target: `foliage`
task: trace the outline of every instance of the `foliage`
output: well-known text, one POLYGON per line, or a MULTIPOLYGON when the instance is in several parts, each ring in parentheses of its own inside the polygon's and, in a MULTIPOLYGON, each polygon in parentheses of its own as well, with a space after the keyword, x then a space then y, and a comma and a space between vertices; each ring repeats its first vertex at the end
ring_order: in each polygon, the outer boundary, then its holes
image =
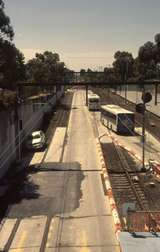
POLYGON ((11 41, 12 41, 14 34, 12 26, 11 26, 9 17, 5 14, 4 9, 4 1, 0 0, 0 84, 2 87, 13 88, 14 88, 14 86, 13 82, 24 79, 25 75, 25 71, 24 58, 22 54, 15 46, 11 41))
POLYGON ((12 88, 14 87, 13 82, 24 79, 25 75, 24 57, 22 53, 12 44, 8 41, 6 41, 0 40, 0 65, 1 81, 1 85, 6 86, 4 87, 12 88))
POLYGON ((12 26, 10 25, 10 21, 9 17, 5 14, 4 9, 4 2, 1 0, 0 1, 0 39, 5 39, 5 40, 7 39, 12 40, 14 35, 14 32, 12 26))
POLYGON ((160 47, 160 33, 159 33, 155 35, 155 42, 158 47, 160 47))
POLYGON ((64 76, 65 70, 65 66, 64 62, 61 62, 58 54, 47 51, 46 51, 42 54, 36 53, 35 58, 32 59, 28 61, 28 62, 26 65, 27 76, 27 80, 35 82, 48 82, 61 81, 64 76))
POLYGON ((149 41, 145 43, 139 49, 138 53, 138 57, 134 59, 131 53, 123 51, 124 52, 118 51, 116 52, 114 56, 115 61, 113 63, 113 68, 104 68, 105 78, 105 80, 113 82, 120 81, 126 81, 126 80, 130 81, 149 80, 159 78, 160 74, 160 33, 159 33, 155 35, 155 43, 149 41))
POLYGON ((153 59, 155 58, 156 54, 156 48, 154 44, 155 43, 153 43, 149 41, 148 42, 144 44, 144 45, 140 47, 138 54, 139 60, 143 62, 149 62, 153 59))
POLYGON ((115 70, 114 67, 105 67, 104 70, 104 77, 105 81, 112 82, 113 83, 121 80, 117 78, 115 74, 115 70))
POLYGON ((116 79, 120 79, 122 81, 126 81, 129 77, 133 76, 133 66, 134 60, 132 54, 124 51, 117 51, 114 56, 115 60, 113 63, 116 79))
POLYGON ((0 89, 0 110, 8 109, 10 107, 14 106, 16 102, 17 97, 16 92, 14 92, 10 90, 4 89, 0 89))
POLYGON ((155 37, 155 41, 157 41, 157 44, 155 44, 149 41, 142 46, 140 48, 138 54, 138 66, 137 64, 139 75, 144 79, 155 79, 157 76, 157 63, 160 62, 160 55, 158 45, 158 37, 159 39, 158 33, 155 37))

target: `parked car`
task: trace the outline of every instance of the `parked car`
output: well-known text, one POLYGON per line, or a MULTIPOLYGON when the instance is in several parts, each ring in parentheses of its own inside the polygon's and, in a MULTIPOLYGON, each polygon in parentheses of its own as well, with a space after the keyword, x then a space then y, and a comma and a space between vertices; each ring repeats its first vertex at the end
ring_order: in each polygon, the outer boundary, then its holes
POLYGON ((46 144, 45 133, 44 135, 43 131, 34 131, 36 132, 32 132, 27 138, 26 143, 26 148, 29 149, 34 149, 32 150, 40 149, 44 148, 46 144))

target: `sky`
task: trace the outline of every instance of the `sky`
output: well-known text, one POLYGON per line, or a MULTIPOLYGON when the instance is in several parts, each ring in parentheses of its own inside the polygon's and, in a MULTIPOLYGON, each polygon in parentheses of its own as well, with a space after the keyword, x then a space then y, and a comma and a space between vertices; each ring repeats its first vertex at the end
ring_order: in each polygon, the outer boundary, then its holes
POLYGON ((36 52, 43 52, 47 50, 58 53, 61 60, 65 62, 66 66, 78 72, 81 68, 85 69, 90 68, 94 70, 102 70, 103 67, 111 65, 114 59, 114 53, 119 50, 130 51, 136 58, 139 47, 148 41, 154 41, 154 35, 160 32, 160 0, 70 0, 4 0, 6 13, 10 18, 15 33, 14 42, 17 48, 24 53, 26 61, 34 56, 36 52))

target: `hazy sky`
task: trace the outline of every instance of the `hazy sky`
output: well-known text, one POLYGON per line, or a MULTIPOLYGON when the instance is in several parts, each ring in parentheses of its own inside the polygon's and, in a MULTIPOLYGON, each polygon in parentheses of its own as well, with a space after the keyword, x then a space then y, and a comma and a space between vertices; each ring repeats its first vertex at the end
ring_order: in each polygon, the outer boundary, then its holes
POLYGON ((61 58, 67 66, 75 70, 82 68, 100 69, 108 64, 112 64, 114 53, 118 50, 126 50, 132 52, 135 57, 140 46, 149 40, 153 41, 155 34, 160 32, 160 0, 70 0, 4 0, 6 8, 6 12, 10 17, 15 33, 15 37, 14 41, 16 45, 24 54, 27 59, 32 58, 36 52, 42 52, 48 50, 59 53, 61 58))

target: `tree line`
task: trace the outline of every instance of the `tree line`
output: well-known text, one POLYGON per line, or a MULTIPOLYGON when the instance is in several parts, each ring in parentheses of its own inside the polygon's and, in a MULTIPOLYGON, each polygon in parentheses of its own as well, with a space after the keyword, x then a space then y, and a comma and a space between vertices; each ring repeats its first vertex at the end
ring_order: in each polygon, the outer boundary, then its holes
POLYGON ((6 15, 4 1, 0 0, 0 87, 4 87, 10 89, 14 89, 17 81, 44 82, 48 82, 59 81, 63 78, 64 72, 68 72, 70 70, 65 67, 65 63, 60 61, 59 55, 50 51, 46 51, 43 53, 36 53, 34 58, 25 63, 25 59, 23 54, 20 50, 16 48, 15 44, 13 42, 14 35, 14 31, 10 21, 10 18, 6 15))
POLYGON ((159 79, 160 77, 160 33, 156 34, 154 39, 154 43, 150 41, 147 42, 139 48, 138 55, 135 59, 132 54, 132 53, 125 51, 117 51, 114 55, 114 61, 112 65, 112 67, 105 67, 103 71, 103 74, 96 73, 90 69, 86 70, 85 69, 81 69, 80 73, 81 77, 86 79, 87 80, 105 80, 110 82, 114 82, 137 81, 152 80, 159 79), (95 74, 92 73, 94 72, 95 74))
MULTIPOLYGON (((65 73, 69 73, 67 78, 73 77, 71 73, 74 73, 65 67, 65 63, 61 61, 58 53, 47 51, 43 53, 36 53, 34 58, 25 63, 24 55, 20 51, 13 42, 14 35, 14 31, 10 21, 10 18, 6 15, 4 1, 0 0, 0 87, 5 87, 9 89, 13 89, 16 88, 14 84, 18 81, 43 82, 61 81, 65 74, 65 73)), ((160 77, 160 34, 156 34, 154 39, 154 43, 150 41, 147 42, 139 48, 138 55, 135 59, 131 53, 126 51, 117 51, 114 55, 114 61, 111 67, 105 67, 103 71, 103 75, 97 72, 93 77, 93 71, 90 69, 86 70, 81 68, 80 74, 81 78, 88 80, 102 80, 100 81, 106 80, 110 82, 132 81, 147 80, 156 79, 160 77)))

